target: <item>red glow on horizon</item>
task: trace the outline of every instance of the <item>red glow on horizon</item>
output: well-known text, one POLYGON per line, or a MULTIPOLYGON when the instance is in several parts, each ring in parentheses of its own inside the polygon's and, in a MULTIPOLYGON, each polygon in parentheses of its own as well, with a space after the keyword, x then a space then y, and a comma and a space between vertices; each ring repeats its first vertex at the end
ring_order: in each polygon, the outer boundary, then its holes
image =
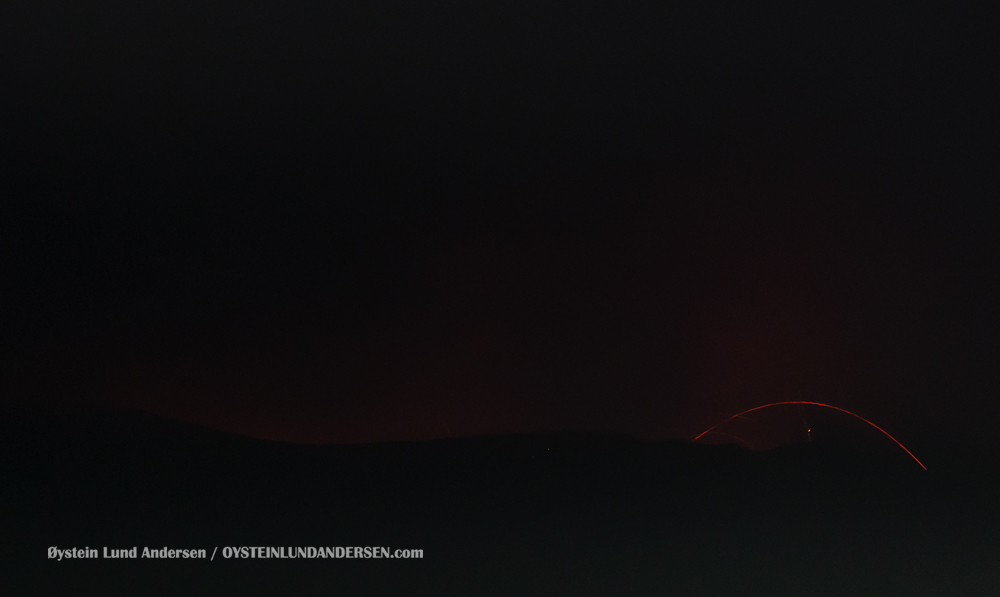
POLYGON ((696 441, 703 436, 725 423, 733 419, 754 411, 774 406, 794 404, 799 404, 819 406, 839 411, 848 414, 865 422, 881 432, 892 440, 899 446, 925 470, 928 470, 915 455, 896 439, 883 429, 867 419, 845 409, 822 403, 806 401, 782 401, 763 405, 746 410, 731 416, 696 436, 692 441, 696 441))
POLYGON ((710 433, 713 434, 724 436, 737 440, 741 444, 745 445, 752 450, 754 448, 747 442, 741 438, 729 433, 722 432, 718 431, 713 431, 709 430, 706 434, 710 433))

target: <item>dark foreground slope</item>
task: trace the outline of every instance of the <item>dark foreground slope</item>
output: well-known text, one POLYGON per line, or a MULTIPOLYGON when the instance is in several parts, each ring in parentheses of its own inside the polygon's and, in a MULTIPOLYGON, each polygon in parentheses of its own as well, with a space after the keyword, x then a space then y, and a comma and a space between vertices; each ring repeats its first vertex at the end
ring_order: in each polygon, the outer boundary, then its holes
POLYGON ((623 436, 587 434, 508 436, 353 446, 302 446, 272 443, 224 434, 133 412, 93 411, 69 414, 18 414, 4 417, 0 479, 3 513, 1 594, 262 595, 995 595, 1000 594, 1000 541, 995 470, 940 467, 925 473, 911 461, 888 453, 882 461, 810 443, 759 454, 734 447, 639 441, 623 436), (423 559, 225 559, 225 546, 372 546, 423 550, 423 559), (214 560, 49 560, 47 548, 70 548, 219 548, 214 560))

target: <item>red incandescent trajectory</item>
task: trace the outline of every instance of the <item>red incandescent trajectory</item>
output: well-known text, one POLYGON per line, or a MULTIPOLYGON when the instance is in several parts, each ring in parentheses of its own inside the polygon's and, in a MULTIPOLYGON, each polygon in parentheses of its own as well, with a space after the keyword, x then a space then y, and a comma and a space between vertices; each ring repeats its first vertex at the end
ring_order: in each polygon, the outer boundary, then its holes
POLYGON ((888 437, 907 453, 912 458, 925 470, 928 468, 921 463, 907 448, 887 432, 867 419, 847 410, 834 406, 821 403, 805 401, 785 401, 767 404, 749 409, 731 416, 723 421, 711 427, 694 438, 693 442, 712 431, 723 424, 733 419, 754 411, 774 406, 796 404, 811 405, 823 407, 845 413, 863 421, 881 432, 888 437))

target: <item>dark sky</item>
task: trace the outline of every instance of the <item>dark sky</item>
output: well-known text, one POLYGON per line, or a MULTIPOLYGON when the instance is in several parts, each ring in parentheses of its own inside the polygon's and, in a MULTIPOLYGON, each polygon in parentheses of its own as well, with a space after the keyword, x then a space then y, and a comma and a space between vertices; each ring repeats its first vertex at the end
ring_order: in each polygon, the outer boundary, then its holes
POLYGON ((877 2, 491 2, 101 2, 14 2, 0 7, 2 228, 4 388, 13 401, 122 405, 262 437, 305 442, 345 442, 577 428, 621 431, 647 438, 689 438, 729 414, 774 400, 819 400, 854 410, 918 445, 991 440, 998 413, 996 138, 989 126, 996 98, 989 16, 968 8, 877 2))

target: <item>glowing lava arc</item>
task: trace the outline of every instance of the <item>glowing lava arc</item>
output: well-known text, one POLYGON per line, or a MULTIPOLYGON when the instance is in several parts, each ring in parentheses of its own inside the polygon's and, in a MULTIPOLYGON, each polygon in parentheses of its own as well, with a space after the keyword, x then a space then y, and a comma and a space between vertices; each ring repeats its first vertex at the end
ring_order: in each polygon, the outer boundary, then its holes
POLYGON ((888 437, 903 449, 908 454, 925 470, 928 468, 921 463, 905 446, 884 430, 870 421, 861 416, 847 410, 838 407, 816 402, 802 401, 786 401, 767 404, 749 409, 731 416, 723 421, 711 427, 694 438, 692 441, 695 441, 721 425, 733 419, 754 411, 774 406, 794 404, 815 405, 839 411, 845 413, 863 421, 881 432, 888 437))

